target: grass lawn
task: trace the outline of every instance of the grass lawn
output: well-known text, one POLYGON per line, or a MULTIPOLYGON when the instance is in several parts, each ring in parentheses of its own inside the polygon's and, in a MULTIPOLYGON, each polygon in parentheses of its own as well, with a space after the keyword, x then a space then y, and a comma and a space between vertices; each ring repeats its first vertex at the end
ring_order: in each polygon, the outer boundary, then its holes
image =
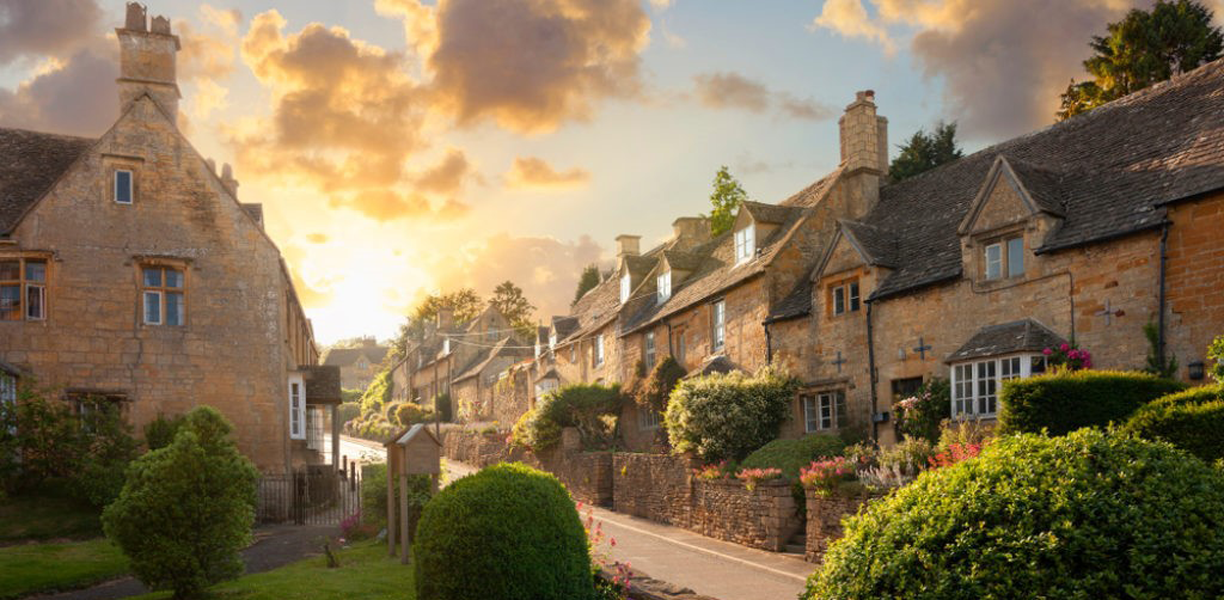
POLYGON ((117 548, 104 538, 87 541, 62 543, 24 544, 0 547, 0 599, 9 599, 44 591, 76 589, 123 575, 129 570, 127 560, 117 548))
MULTIPOLYGON (((209 597, 222 599, 262 600, 329 599, 379 600, 384 599, 413 600, 415 596, 411 565, 400 565, 398 558, 388 558, 386 542, 369 541, 359 543, 338 553, 341 568, 327 569, 325 557, 310 558, 259 574, 249 575, 212 587, 209 597)), ((137 597, 141 600, 165 600, 172 596, 168 591, 137 597)))
POLYGON ((100 510, 83 503, 59 495, 37 494, 24 494, 8 497, 0 502, 0 544, 21 540, 41 540, 62 538, 79 539, 89 539, 101 536, 100 510))

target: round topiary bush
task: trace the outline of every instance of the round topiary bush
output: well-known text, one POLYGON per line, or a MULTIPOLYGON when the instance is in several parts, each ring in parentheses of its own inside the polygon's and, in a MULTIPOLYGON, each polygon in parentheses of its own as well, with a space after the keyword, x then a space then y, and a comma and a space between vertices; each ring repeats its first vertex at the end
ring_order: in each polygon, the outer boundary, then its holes
POLYGON ((1162 439, 1193 454, 1203 460, 1211 462, 1224 458, 1224 385, 1200 387, 1154 400, 1138 409, 1124 428, 1148 439, 1162 439))
POLYGON ((586 534, 570 495, 554 476, 517 463, 496 465, 459 480, 442 490, 426 505, 420 519, 413 548, 418 600, 467 600, 475 598, 506 600, 581 600, 594 598, 594 581, 586 534))
POLYGON ((788 419, 798 381, 783 372, 767 366, 754 376, 742 372, 716 373, 680 381, 671 393, 664 418, 671 446, 678 453, 690 452, 709 462, 743 459, 750 453, 777 438, 781 425, 788 419))
POLYGON ((1028 434, 1001 439, 987 447, 978 458, 929 472, 846 522, 845 537, 831 546, 822 569, 810 577, 804 598, 828 600, 856 598, 978 599, 983 598, 1215 598, 1224 594, 1224 511, 1224 473, 1161 442, 1152 442, 1119 433, 1085 429, 1057 439, 1028 434))

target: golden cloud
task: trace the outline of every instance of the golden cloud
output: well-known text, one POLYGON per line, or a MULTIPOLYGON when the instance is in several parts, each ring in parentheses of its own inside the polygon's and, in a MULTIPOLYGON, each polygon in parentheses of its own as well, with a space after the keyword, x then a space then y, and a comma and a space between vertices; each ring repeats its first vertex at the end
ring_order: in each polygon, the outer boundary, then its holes
POLYGON ((95 0, 0 0, 0 57, 0 66, 20 57, 66 57, 76 53, 78 49, 91 43, 96 37, 97 27, 101 19, 101 12, 95 0))
POLYGON ((413 181, 418 190, 440 194, 454 194, 460 191, 464 183, 469 179, 479 177, 474 172, 471 165, 463 151, 451 148, 439 163, 421 173, 414 176, 413 181))
POLYGON ((734 72, 716 72, 699 74, 694 77, 694 92, 699 103, 708 108, 717 109, 739 109, 757 113, 762 113, 773 107, 783 116, 795 119, 818 120, 829 118, 836 113, 833 109, 811 99, 800 99, 788 93, 771 91, 766 85, 734 72))
POLYGON ((311 233, 306 235, 307 241, 314 244, 324 244, 329 241, 329 237, 325 234, 316 232, 317 233, 311 233))
POLYGON ((557 190, 581 187, 590 182, 591 175, 587 170, 576 167, 563 171, 558 171, 542 159, 535 157, 516 157, 510 169, 505 175, 506 187, 512 189, 548 189, 557 190))

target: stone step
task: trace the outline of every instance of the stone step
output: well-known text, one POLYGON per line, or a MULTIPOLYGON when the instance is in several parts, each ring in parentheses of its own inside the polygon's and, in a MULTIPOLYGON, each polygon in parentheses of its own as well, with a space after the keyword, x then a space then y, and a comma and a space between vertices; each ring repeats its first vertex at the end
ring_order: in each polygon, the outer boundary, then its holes
POLYGON ((785 547, 784 553, 795 554, 801 556, 805 555, 806 551, 806 545, 802 543, 798 544, 788 543, 785 547))

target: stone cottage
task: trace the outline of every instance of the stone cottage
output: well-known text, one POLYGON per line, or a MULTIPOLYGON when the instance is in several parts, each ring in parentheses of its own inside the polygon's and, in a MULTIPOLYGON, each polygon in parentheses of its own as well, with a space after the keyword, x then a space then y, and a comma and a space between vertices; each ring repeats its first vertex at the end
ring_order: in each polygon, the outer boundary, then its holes
POLYGON ((382 363, 389 350, 387 346, 379 345, 374 338, 363 338, 357 346, 346 348, 333 348, 327 351, 323 358, 323 365, 337 367, 340 372, 342 389, 364 391, 378 374, 382 363))
POLYGON ((138 428, 160 415, 177 415, 203 404, 215 406, 234 424, 239 448, 264 471, 283 471, 295 464, 319 461, 323 452, 323 434, 339 397, 339 373, 320 366, 313 336, 281 254, 263 228, 261 205, 239 203, 236 182, 227 164, 220 175, 192 146, 177 126, 179 91, 174 70, 180 43, 164 16, 147 21, 144 6, 130 3, 124 26, 117 29, 122 73, 117 83, 121 112, 116 121, 101 137, 92 139, 0 128, 0 363, 0 398, 9 399, 16 383, 32 383, 71 403, 83 415, 100 402, 117 404, 128 421, 138 428))

